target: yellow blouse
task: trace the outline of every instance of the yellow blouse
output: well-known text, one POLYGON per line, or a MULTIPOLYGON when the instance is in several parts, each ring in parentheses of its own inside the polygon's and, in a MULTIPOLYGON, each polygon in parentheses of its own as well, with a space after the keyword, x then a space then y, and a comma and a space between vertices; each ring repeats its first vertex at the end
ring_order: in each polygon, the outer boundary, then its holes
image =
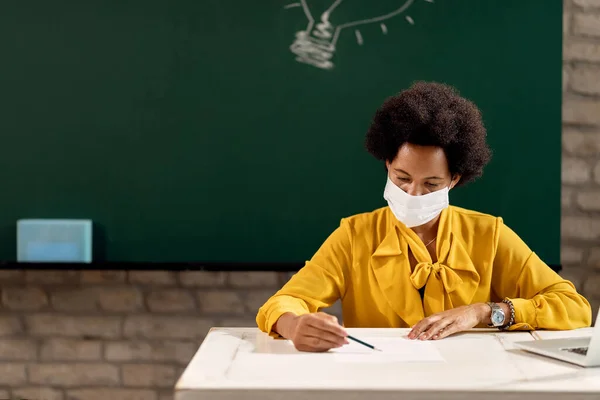
POLYGON ((411 327, 426 316, 463 305, 491 301, 512 300, 515 311, 515 323, 510 330, 557 329, 562 330, 590 326, 592 317, 590 303, 578 293, 572 283, 563 279, 543 262, 500 218, 452 206, 441 212, 436 247, 438 262, 433 263, 430 255, 422 242, 414 232, 396 219, 388 207, 342 219, 340 225, 323 244, 310 261, 259 309, 256 321, 261 330, 275 336, 272 327, 281 315, 289 311, 297 315, 315 312, 332 305, 341 298, 344 327, 411 327), (409 247, 418 263, 412 273, 407 252, 409 247), (425 286, 424 299, 418 291, 425 286))

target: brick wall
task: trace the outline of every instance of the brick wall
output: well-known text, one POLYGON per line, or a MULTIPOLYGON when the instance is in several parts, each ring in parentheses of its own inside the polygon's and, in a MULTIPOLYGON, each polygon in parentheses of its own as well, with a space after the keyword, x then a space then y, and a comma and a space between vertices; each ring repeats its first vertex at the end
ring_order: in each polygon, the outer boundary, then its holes
MULTIPOLYGON (((289 278, 288 273, 244 273, 84 271, 0 271, 0 399, 10 395, 49 400, 171 400, 173 385, 211 326, 253 326, 257 307, 289 278)), ((600 301, 600 0, 565 0, 563 92, 563 144, 562 249, 563 275, 572 280, 598 309, 600 301)), ((333 311, 339 315, 339 307, 333 311)))
POLYGON ((258 307, 290 277, 288 273, 232 273, 145 271, 0 271, 1 304, 0 321, 0 399, 7 398, 9 394, 39 400, 172 400, 172 388, 211 326, 255 326, 254 320, 258 307))
POLYGON ((591 302, 595 313, 600 305, 600 0, 564 0, 563 80, 563 154, 562 177, 562 249, 563 276, 573 281, 579 289, 591 302))

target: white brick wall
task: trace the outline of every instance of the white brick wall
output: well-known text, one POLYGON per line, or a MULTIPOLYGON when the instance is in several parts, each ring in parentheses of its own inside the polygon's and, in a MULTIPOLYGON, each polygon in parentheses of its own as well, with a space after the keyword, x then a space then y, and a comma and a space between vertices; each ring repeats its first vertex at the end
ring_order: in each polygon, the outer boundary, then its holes
POLYGON ((563 276, 572 280, 590 301, 595 313, 600 305, 600 0, 565 0, 563 55, 563 109, 562 212, 562 249, 563 276))
POLYGON ((0 398, 8 398, 9 394, 35 399, 64 400, 129 399, 150 400, 171 400, 173 386, 211 326, 255 326, 254 320, 258 307, 290 277, 288 273, 262 272, 251 273, 140 271, 0 271, 0 398))

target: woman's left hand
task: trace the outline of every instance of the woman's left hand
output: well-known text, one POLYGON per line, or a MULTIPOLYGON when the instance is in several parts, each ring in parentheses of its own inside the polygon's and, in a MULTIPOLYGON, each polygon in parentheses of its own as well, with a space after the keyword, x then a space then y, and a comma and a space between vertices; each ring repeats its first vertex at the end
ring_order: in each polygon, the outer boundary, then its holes
POLYGON ((490 307, 484 303, 479 303, 455 308, 435 314, 423 319, 414 326, 408 336, 409 339, 427 340, 432 339, 436 340, 444 338, 452 334, 472 328, 480 324, 485 318, 486 311, 492 312, 490 307))

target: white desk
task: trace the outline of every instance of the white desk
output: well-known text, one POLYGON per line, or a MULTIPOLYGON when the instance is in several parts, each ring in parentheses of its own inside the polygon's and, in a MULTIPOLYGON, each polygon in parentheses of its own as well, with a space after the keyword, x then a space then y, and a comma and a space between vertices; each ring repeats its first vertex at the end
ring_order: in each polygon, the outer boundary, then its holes
MULTIPOLYGON (((392 399, 412 400, 447 399, 507 400, 516 399, 564 399, 575 400, 600 399, 600 368, 587 369, 517 350, 512 345, 513 341, 535 340, 528 332, 499 333, 495 330, 476 330, 438 341, 432 342, 444 359, 439 362, 388 362, 382 363, 340 362, 333 353, 299 353, 288 341, 273 339, 254 328, 212 328, 176 385, 175 400, 229 400, 233 399, 264 400, 280 399, 343 400, 367 399, 371 400, 392 399)), ((406 329, 348 329, 348 333, 359 338, 392 337, 408 334, 406 329)), ((544 337, 585 335, 591 333, 588 329, 568 332, 543 332, 544 337)))

